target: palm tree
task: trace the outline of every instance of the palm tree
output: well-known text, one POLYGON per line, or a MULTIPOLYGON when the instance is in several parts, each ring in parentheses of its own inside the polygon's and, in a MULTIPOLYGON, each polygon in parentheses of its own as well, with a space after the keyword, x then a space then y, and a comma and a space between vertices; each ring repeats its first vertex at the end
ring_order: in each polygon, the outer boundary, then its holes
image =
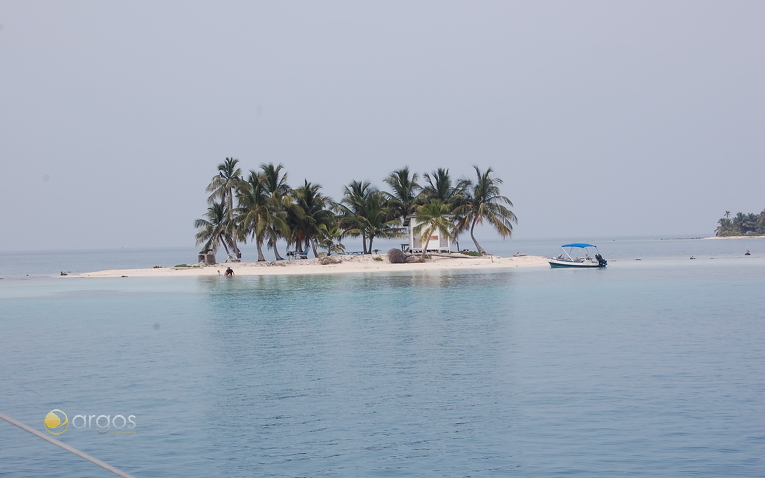
POLYGON ((238 191, 238 204, 235 219, 240 226, 242 235, 249 234, 256 244, 258 255, 258 261, 265 261, 262 246, 271 229, 282 231, 287 230, 287 225, 274 203, 274 199, 267 193, 265 178, 257 172, 251 170, 247 181, 240 184, 238 191))
POLYGON ((373 241, 375 237, 389 238, 398 236, 402 234, 397 227, 397 219, 391 218, 390 210, 386 204, 385 198, 381 192, 375 188, 367 181, 357 181, 353 180, 344 190, 344 196, 337 208, 340 215, 340 223, 345 235, 353 237, 362 237, 363 253, 370 254, 372 249, 373 241))
POLYGON ((443 168, 439 168, 431 174, 425 173, 424 177, 427 184, 422 191, 427 201, 437 199, 449 206, 452 207, 455 201, 460 198, 464 186, 462 182, 458 183, 456 187, 453 185, 448 169, 443 168))
POLYGON ((365 204, 366 215, 364 219, 366 230, 366 235, 369 242, 367 247, 365 253, 371 254, 373 250, 373 241, 376 237, 381 238, 391 238, 398 237, 404 234, 399 227, 399 222, 397 217, 392 217, 391 209, 387 206, 384 194, 382 192, 375 190, 368 195, 365 204))
MULTIPOLYGON (((206 192, 212 193, 208 197, 208 203, 212 205, 217 199, 229 215, 234 210, 233 201, 233 197, 237 188, 242 181, 242 174, 241 169, 237 167, 239 160, 234 158, 225 158, 224 162, 219 164, 217 168, 218 172, 211 180, 210 184, 206 187, 206 192)), ((234 240, 231 244, 235 254, 241 259, 241 253, 238 248, 236 241, 236 231, 233 231, 231 236, 234 240)), ((229 221, 230 227, 235 228, 236 224, 232 221, 229 221)))
POLYGON ((389 206, 395 213, 399 217, 403 220, 408 216, 414 213, 417 207, 417 202, 422 188, 417 182, 419 176, 415 173, 410 173, 409 166, 403 168, 392 172, 384 181, 389 185, 393 192, 391 193, 385 193, 389 206))
POLYGON ((345 246, 340 242, 344 233, 335 220, 330 224, 321 224, 319 227, 319 235, 318 240, 319 246, 327 250, 327 255, 329 256, 333 253, 342 254, 345 250, 345 246))
POLYGON ((242 174, 241 169, 237 167, 239 160, 234 158, 227 158, 217 166, 218 172, 211 180, 210 184, 207 186, 206 191, 211 193, 207 200, 212 205, 217 199, 230 210, 233 204, 233 194, 239 184, 242 180, 242 174))
POLYGON ((231 224, 230 215, 224 204, 218 203, 214 203, 208 209, 203 219, 196 219, 193 226, 197 229, 196 240, 196 245, 204 244, 203 251, 211 250, 216 251, 219 245, 223 246, 227 254, 229 253, 228 245, 233 245, 235 242, 231 232, 231 224))
POLYGON ((492 177, 493 170, 489 167, 484 173, 475 165, 476 178, 475 182, 468 179, 461 181, 465 188, 464 203, 457 207, 454 212, 459 216, 456 231, 460 232, 469 228, 471 238, 480 254, 487 254, 475 238, 474 233, 475 226, 486 221, 504 238, 512 236, 513 224, 518 222, 515 215, 507 206, 513 207, 512 203, 507 197, 500 195, 499 186, 502 182, 501 178, 492 177))
POLYGON ((367 197, 374 189, 368 181, 353 181, 344 188, 344 193, 343 198, 337 206, 337 210, 340 216, 340 224, 343 231, 343 235, 354 237, 362 236, 363 251, 366 255, 366 245, 367 241, 366 230, 363 219, 366 215, 365 205, 367 197))
POLYGON ((725 236, 731 234, 732 222, 730 219, 724 217, 718 221, 719 225, 715 231, 715 236, 725 236))
POLYGON ((305 180, 304 185, 292 191, 293 202, 289 209, 288 222, 290 226, 291 240, 296 246, 306 251, 310 244, 315 257, 318 257, 317 246, 317 239, 321 234, 321 225, 328 226, 334 222, 334 215, 328 207, 332 203, 329 199, 320 193, 321 185, 313 184, 305 180))
POLYGON ((267 164, 261 164, 262 175, 265 183, 265 187, 269 195, 270 194, 286 195, 291 190, 287 183, 287 178, 288 176, 286 172, 282 173, 285 167, 281 164, 275 165, 272 162, 267 164))
POLYGON ((420 235, 422 247, 422 254, 421 259, 424 260, 427 250, 427 246, 430 239, 434 232, 438 231, 441 236, 453 241, 454 237, 451 231, 453 227, 452 221, 446 217, 450 212, 450 208, 439 199, 432 199, 431 201, 418 207, 417 212, 417 218, 418 224, 414 227, 413 232, 420 235))
MULTIPOLYGON (((262 175, 265 191, 271 197, 272 212, 274 216, 278 216, 282 219, 286 219, 286 211, 291 202, 287 196, 290 192, 290 188, 287 184, 287 173, 281 173, 284 168, 282 164, 275 165, 271 163, 261 165, 262 175)), ((286 229, 283 230, 275 224, 268 224, 267 232, 269 243, 269 248, 273 248, 276 260, 283 260, 277 249, 277 240, 287 235, 286 229)))

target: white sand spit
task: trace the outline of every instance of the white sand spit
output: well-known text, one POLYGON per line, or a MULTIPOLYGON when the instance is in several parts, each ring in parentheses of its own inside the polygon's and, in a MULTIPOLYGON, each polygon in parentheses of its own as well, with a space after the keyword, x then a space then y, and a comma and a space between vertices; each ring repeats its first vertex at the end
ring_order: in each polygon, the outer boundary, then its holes
POLYGON ((224 263, 203 267, 172 267, 137 269, 110 270, 69 275, 65 278, 80 277, 167 277, 190 276, 216 276, 224 273, 227 267, 231 267, 235 275, 290 275, 411 271, 455 270, 462 269, 499 269, 521 267, 533 267, 548 266, 547 258, 539 256, 527 256, 506 258, 494 256, 473 257, 455 253, 453 254, 434 255, 423 263, 391 264, 385 254, 330 256, 342 260, 342 263, 322 265, 319 259, 311 259, 257 262, 224 263))

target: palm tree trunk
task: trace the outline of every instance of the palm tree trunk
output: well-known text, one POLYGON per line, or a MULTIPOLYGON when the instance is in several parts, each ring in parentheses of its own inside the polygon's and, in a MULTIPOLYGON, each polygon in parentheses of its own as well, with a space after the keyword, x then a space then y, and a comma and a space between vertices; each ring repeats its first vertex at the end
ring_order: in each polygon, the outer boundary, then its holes
POLYGON ((367 253, 367 240, 366 233, 363 233, 362 236, 363 255, 367 253))
POLYGON ((262 248, 262 242, 263 242, 262 238, 256 236, 255 239, 258 255, 258 262, 262 262, 266 260, 265 259, 262 248))
POLYGON ((429 245, 430 239, 435 229, 431 227, 423 231, 421 239, 422 247, 421 261, 424 262, 427 250, 427 246, 429 245))
POLYGON ((472 222, 470 230, 470 235, 476 247, 476 250, 480 253, 484 255, 486 254, 486 252, 480 245, 474 236, 474 228, 477 223, 477 218, 475 218, 472 222))
POLYGON ((283 257, 281 257, 277 249, 277 242, 275 238, 272 238, 271 240, 271 244, 273 248, 276 260, 283 260, 283 257))
POLYGON ((310 241, 311 248, 315 258, 319 257, 318 256, 316 240, 314 239, 310 241))
MULTIPOLYGON (((232 236, 232 251, 236 254, 237 258, 241 259, 241 253, 237 245, 235 237, 236 233, 235 227, 234 227, 231 234, 232 236)), ((227 204, 229 217, 233 210, 233 190, 229 188, 227 196, 225 199, 227 204)), ((227 253, 228 255, 228 248, 227 253)))
POLYGON ((369 242, 369 247, 367 251, 364 252, 367 254, 371 254, 372 252, 372 245, 374 236, 372 235, 370 235, 369 242))

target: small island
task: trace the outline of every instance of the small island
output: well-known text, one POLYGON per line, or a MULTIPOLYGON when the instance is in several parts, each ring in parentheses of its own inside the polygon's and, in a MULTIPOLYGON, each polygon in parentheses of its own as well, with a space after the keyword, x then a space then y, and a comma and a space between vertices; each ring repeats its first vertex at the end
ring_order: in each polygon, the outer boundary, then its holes
POLYGON ((730 211, 726 211, 725 216, 718 221, 719 226, 715 230, 715 237, 753 237, 765 235, 765 210, 758 214, 752 213, 747 214, 739 212, 731 218, 730 211))
POLYGON ((473 165, 473 175, 454 178, 445 167, 420 176, 407 166, 391 172, 384 180, 387 190, 377 188, 367 180, 353 180, 344 187, 342 198, 338 202, 321 192, 321 186, 305 179, 299 187, 289 187, 287 174, 282 164, 267 163, 244 175, 235 158, 227 158, 218 167, 207 188, 209 206, 204 216, 195 221, 196 244, 201 247, 197 263, 152 268, 111 270, 66 275, 70 277, 142 277, 221 276, 228 267, 233 275, 272 275, 366 273, 393 271, 427 271, 473 269, 498 269, 548 266, 546 257, 521 255, 504 259, 486 252, 473 234, 477 224, 488 224, 503 238, 511 237, 517 218, 510 208, 514 204, 498 189, 502 182, 490 167, 485 169, 473 165), (375 240, 402 238, 401 247, 383 251, 375 248, 375 240), (341 241, 346 237, 361 238, 362 251, 348 251, 341 241), (458 241, 461 233, 468 234, 477 251, 461 249, 458 241), (215 266, 220 249, 225 251, 225 266, 215 266), (263 247, 273 250, 275 261, 266 261, 263 247), (248 243, 254 246, 249 257, 240 248, 248 243))

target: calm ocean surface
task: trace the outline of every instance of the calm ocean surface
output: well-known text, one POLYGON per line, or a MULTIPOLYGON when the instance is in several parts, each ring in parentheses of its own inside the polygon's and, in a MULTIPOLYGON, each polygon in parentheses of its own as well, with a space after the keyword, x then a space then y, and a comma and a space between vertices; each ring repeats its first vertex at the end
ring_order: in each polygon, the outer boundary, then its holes
MULTIPOLYGON (((765 476, 765 240, 666 240, 637 238, 594 240, 610 263, 606 270, 523 269, 496 271, 249 277, 72 279, 45 275, 122 267, 146 267, 194 261, 194 249, 0 254, 0 411, 45 432, 42 421, 53 408, 66 412, 71 425, 58 439, 137 477, 498 476, 765 476), (89 429, 77 415, 134 415, 135 428, 130 429, 118 419, 99 430, 94 418, 89 429)), ((0 477, 105 477, 114 475, 0 420, 0 477)), ((558 254, 560 241, 509 241, 490 243, 496 253, 558 254)))

